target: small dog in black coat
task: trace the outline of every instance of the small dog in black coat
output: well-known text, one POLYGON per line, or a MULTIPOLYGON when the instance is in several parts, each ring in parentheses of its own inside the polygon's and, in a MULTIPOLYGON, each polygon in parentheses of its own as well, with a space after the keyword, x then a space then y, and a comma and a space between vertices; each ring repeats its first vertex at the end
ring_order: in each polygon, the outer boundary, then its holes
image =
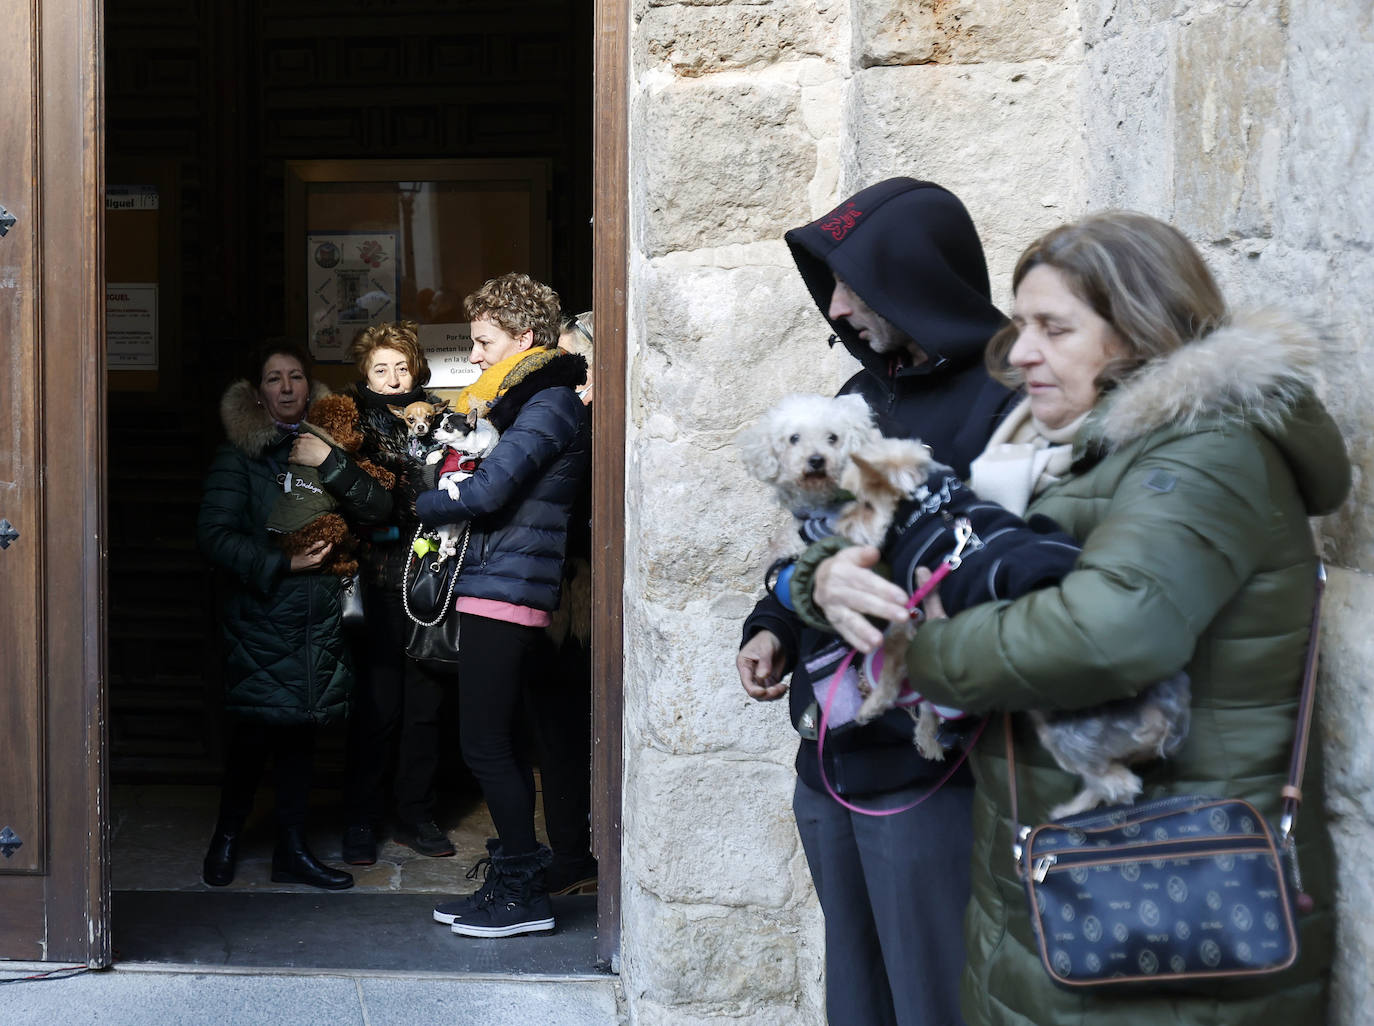
MULTIPOLYGON (((956 547, 955 524, 960 517, 968 519, 977 540, 963 549, 960 568, 941 581, 938 593, 949 616, 982 602, 1014 598, 1059 582, 1072 569, 1081 548, 1050 519, 1039 515, 1025 521, 1000 506, 979 500, 949 469, 934 462, 927 448, 913 440, 883 439, 853 453, 841 484, 857 497, 840 511, 834 531, 859 544, 878 546, 893 569, 895 581, 914 591, 917 566, 934 571, 956 547)), ((1127 765, 1176 753, 1186 736, 1190 721, 1190 680, 1182 671, 1129 697, 1082 710, 1031 712, 1040 740, 1062 768, 1081 777, 1085 787, 1075 799, 1052 810, 1052 818, 1059 819, 1097 806, 1131 801, 1141 792, 1141 781, 1127 765)), ((919 621, 914 618, 889 625, 880 652, 870 662, 870 691, 855 718, 864 723, 897 703, 904 687, 905 652, 919 621)), ((937 738, 939 718, 930 702, 920 701, 915 743, 926 758, 944 758, 937 738)))

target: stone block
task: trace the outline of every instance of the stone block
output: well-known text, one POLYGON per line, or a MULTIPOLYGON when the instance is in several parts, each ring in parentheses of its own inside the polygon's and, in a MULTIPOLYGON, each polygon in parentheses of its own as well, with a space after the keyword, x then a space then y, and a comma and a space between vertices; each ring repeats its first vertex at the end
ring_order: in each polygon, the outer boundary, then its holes
POLYGON ((713 601, 723 594, 760 587, 770 539, 786 519, 763 486, 745 474, 732 450, 722 445, 707 452, 699 441, 683 439, 672 443, 649 441, 638 443, 626 484, 638 507, 636 521, 627 527, 635 532, 638 564, 642 572, 643 598, 679 609, 703 598, 713 601))
POLYGON ((1345 1026, 1361 1022, 1374 1001, 1374 987, 1368 969, 1374 962, 1374 929, 1366 912, 1374 901, 1374 865, 1368 855, 1374 844, 1374 715, 1374 641, 1369 630, 1369 610, 1374 607, 1374 576, 1332 567, 1326 596, 1318 711, 1325 736, 1327 802, 1337 860, 1337 955, 1333 978, 1333 1023, 1345 1026))
POLYGON ((637 751, 630 767, 635 796, 625 807, 625 864, 637 886, 660 901, 676 904, 779 910, 793 903, 806 873, 790 805, 795 774, 791 766, 719 755, 684 756, 643 749, 637 751))
POLYGON ((1279 106, 1285 54, 1284 30, 1276 11, 1277 0, 1240 8, 1226 7, 1196 17, 1178 30, 1177 56, 1174 72, 1174 140, 1175 224, 1197 241, 1272 235, 1281 164, 1280 157, 1285 117, 1279 106))
POLYGON ((1138 210, 1167 220, 1172 218, 1175 184, 1173 172, 1174 136, 1172 74, 1167 73, 1173 59, 1173 38, 1170 29, 1160 26, 1113 38, 1088 51, 1079 90, 1084 122, 1084 156, 1088 177, 1083 191, 1086 210, 1114 208, 1138 210))
POLYGON ((736 1007, 716 1008, 693 1005, 685 1006, 667 1006, 642 996, 626 1001, 631 1010, 632 1022, 657 1026, 721 1026, 727 1022, 730 1026, 811 1026, 824 1021, 823 1014, 812 1007, 797 1007, 801 999, 800 994, 787 1004, 774 1004, 752 1003, 748 1012, 736 1007))
MULTIPOLYGON (((785 394, 802 391, 832 394, 859 366, 841 346, 833 349, 826 343, 832 330, 813 302, 781 238, 784 229, 775 235, 774 264, 725 267, 694 264, 677 257, 647 262, 635 281, 644 315, 638 378, 643 408, 664 412, 683 428, 724 442, 785 394)), ((786 228, 804 224, 813 217, 802 196, 803 207, 786 228)))
POLYGON ((644 14, 635 37, 636 64, 641 70, 665 65, 676 75, 687 77, 773 64, 809 56, 820 56, 828 51, 835 13, 826 18, 813 4, 792 0, 779 0, 766 4, 689 5, 679 4, 651 8, 644 14))
POLYGON ((1144 29, 1189 19, 1195 9, 1203 5, 1218 6, 1214 0, 1156 0, 1087 0, 1080 4, 1079 17, 1082 39, 1086 45, 1093 46, 1102 40, 1144 29))
POLYGON ((1374 576, 1332 566, 1324 607, 1322 661, 1319 685, 1321 720, 1326 740, 1328 794, 1374 829, 1374 747, 1369 740, 1374 737, 1374 634, 1368 628, 1369 609, 1374 608, 1374 576))
POLYGON ((871 69, 856 77, 848 115, 855 166, 864 170, 862 180, 853 183, 855 189, 896 174, 936 181, 963 199, 984 241, 995 301, 1006 308, 1010 301, 1010 274, 1018 254, 1033 238, 1080 213, 1079 183, 1084 178, 1077 99, 1077 63, 1030 63, 871 69))
POLYGON ((1374 117, 1374 25, 1368 4, 1354 0, 1331 3, 1320 0, 1296 0, 1288 5, 1287 91, 1289 108, 1284 113, 1289 135, 1285 153, 1285 180, 1281 190, 1284 234, 1290 241, 1327 250, 1347 246, 1359 247, 1367 264, 1369 240, 1374 234, 1374 191, 1369 188, 1370 171, 1374 166, 1374 136, 1368 128, 1374 117))
POLYGON ((636 1000, 646 1000, 663 1007, 685 1006, 684 1011, 717 1016, 719 1021, 735 1021, 734 1015, 779 1005, 794 1005, 797 999, 796 929, 783 918, 741 909, 663 903, 633 885, 628 889, 623 910, 624 968, 636 1000))
POLYGON ((715 602, 693 601, 680 610, 648 601, 638 595, 626 601, 626 631, 632 642, 625 647, 625 730, 644 746, 680 756, 725 751, 774 763, 790 770, 796 746, 785 699, 769 703, 757 703, 742 690, 735 664, 743 622, 761 589, 761 571, 738 582, 751 590, 734 592, 715 602))
POLYGON ((807 219, 807 185, 817 164, 816 143, 806 126, 800 107, 800 91, 797 84, 746 76, 723 83, 715 76, 705 81, 676 80, 647 90, 633 103, 632 136, 636 141, 634 231, 639 248, 648 258, 675 251, 779 238, 785 230, 807 219))
POLYGON ((1057 58, 1078 49, 1077 7, 1066 0, 1029 0, 1013 4, 998 0, 872 0, 854 4, 856 61, 860 67, 936 64, 963 64, 1057 58))

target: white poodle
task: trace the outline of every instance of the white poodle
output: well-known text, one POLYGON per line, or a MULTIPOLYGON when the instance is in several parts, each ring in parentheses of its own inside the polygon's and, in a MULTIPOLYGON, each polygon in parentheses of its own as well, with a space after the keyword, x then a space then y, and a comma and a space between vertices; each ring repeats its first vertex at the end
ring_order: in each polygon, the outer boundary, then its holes
MULTIPOLYGON (((787 396, 736 437, 745 468, 752 476, 774 487, 778 500, 798 521, 835 512, 850 496, 840 486, 840 479, 853 451, 882 437, 874 423, 872 411, 860 395, 845 395, 833 398, 820 395, 796 394, 787 396)), ((799 538, 793 525, 773 541, 772 556, 794 552, 799 538)))

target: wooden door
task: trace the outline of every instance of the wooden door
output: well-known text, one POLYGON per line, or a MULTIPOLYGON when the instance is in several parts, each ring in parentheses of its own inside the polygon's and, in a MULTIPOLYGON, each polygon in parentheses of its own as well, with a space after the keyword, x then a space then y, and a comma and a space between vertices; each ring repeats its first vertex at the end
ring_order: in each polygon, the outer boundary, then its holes
POLYGON ((0 526, 0 745, 0 958, 104 965, 110 962, 106 828, 101 816, 105 784, 102 689, 104 650, 104 402, 102 224, 101 8, 98 0, 0 0, 0 23, 6 27, 5 60, 0 61, 0 203, 6 232, 0 239, 0 475, 0 526))

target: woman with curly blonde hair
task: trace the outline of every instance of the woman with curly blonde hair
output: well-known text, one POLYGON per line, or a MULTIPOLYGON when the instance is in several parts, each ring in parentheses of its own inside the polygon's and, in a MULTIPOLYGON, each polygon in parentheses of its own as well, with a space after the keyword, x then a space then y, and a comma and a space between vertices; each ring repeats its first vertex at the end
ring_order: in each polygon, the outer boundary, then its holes
POLYGON ((482 888, 471 896, 438 904, 433 917, 463 936, 498 937, 553 929, 554 923, 545 874, 553 855, 535 839, 533 769, 521 758, 514 743, 524 680, 559 601, 570 514, 590 465, 588 413, 574 390, 586 379, 585 359, 557 348, 560 304, 556 292, 523 274, 511 273, 487 282, 465 300, 474 340, 471 360, 483 374, 458 398, 458 411, 489 403, 485 415, 502 434, 499 442, 452 499, 445 490, 426 491, 415 503, 420 521, 428 525, 469 522, 468 554, 454 587, 461 634, 458 682, 460 736, 463 758, 480 783, 498 836, 488 841, 489 871, 482 888))

